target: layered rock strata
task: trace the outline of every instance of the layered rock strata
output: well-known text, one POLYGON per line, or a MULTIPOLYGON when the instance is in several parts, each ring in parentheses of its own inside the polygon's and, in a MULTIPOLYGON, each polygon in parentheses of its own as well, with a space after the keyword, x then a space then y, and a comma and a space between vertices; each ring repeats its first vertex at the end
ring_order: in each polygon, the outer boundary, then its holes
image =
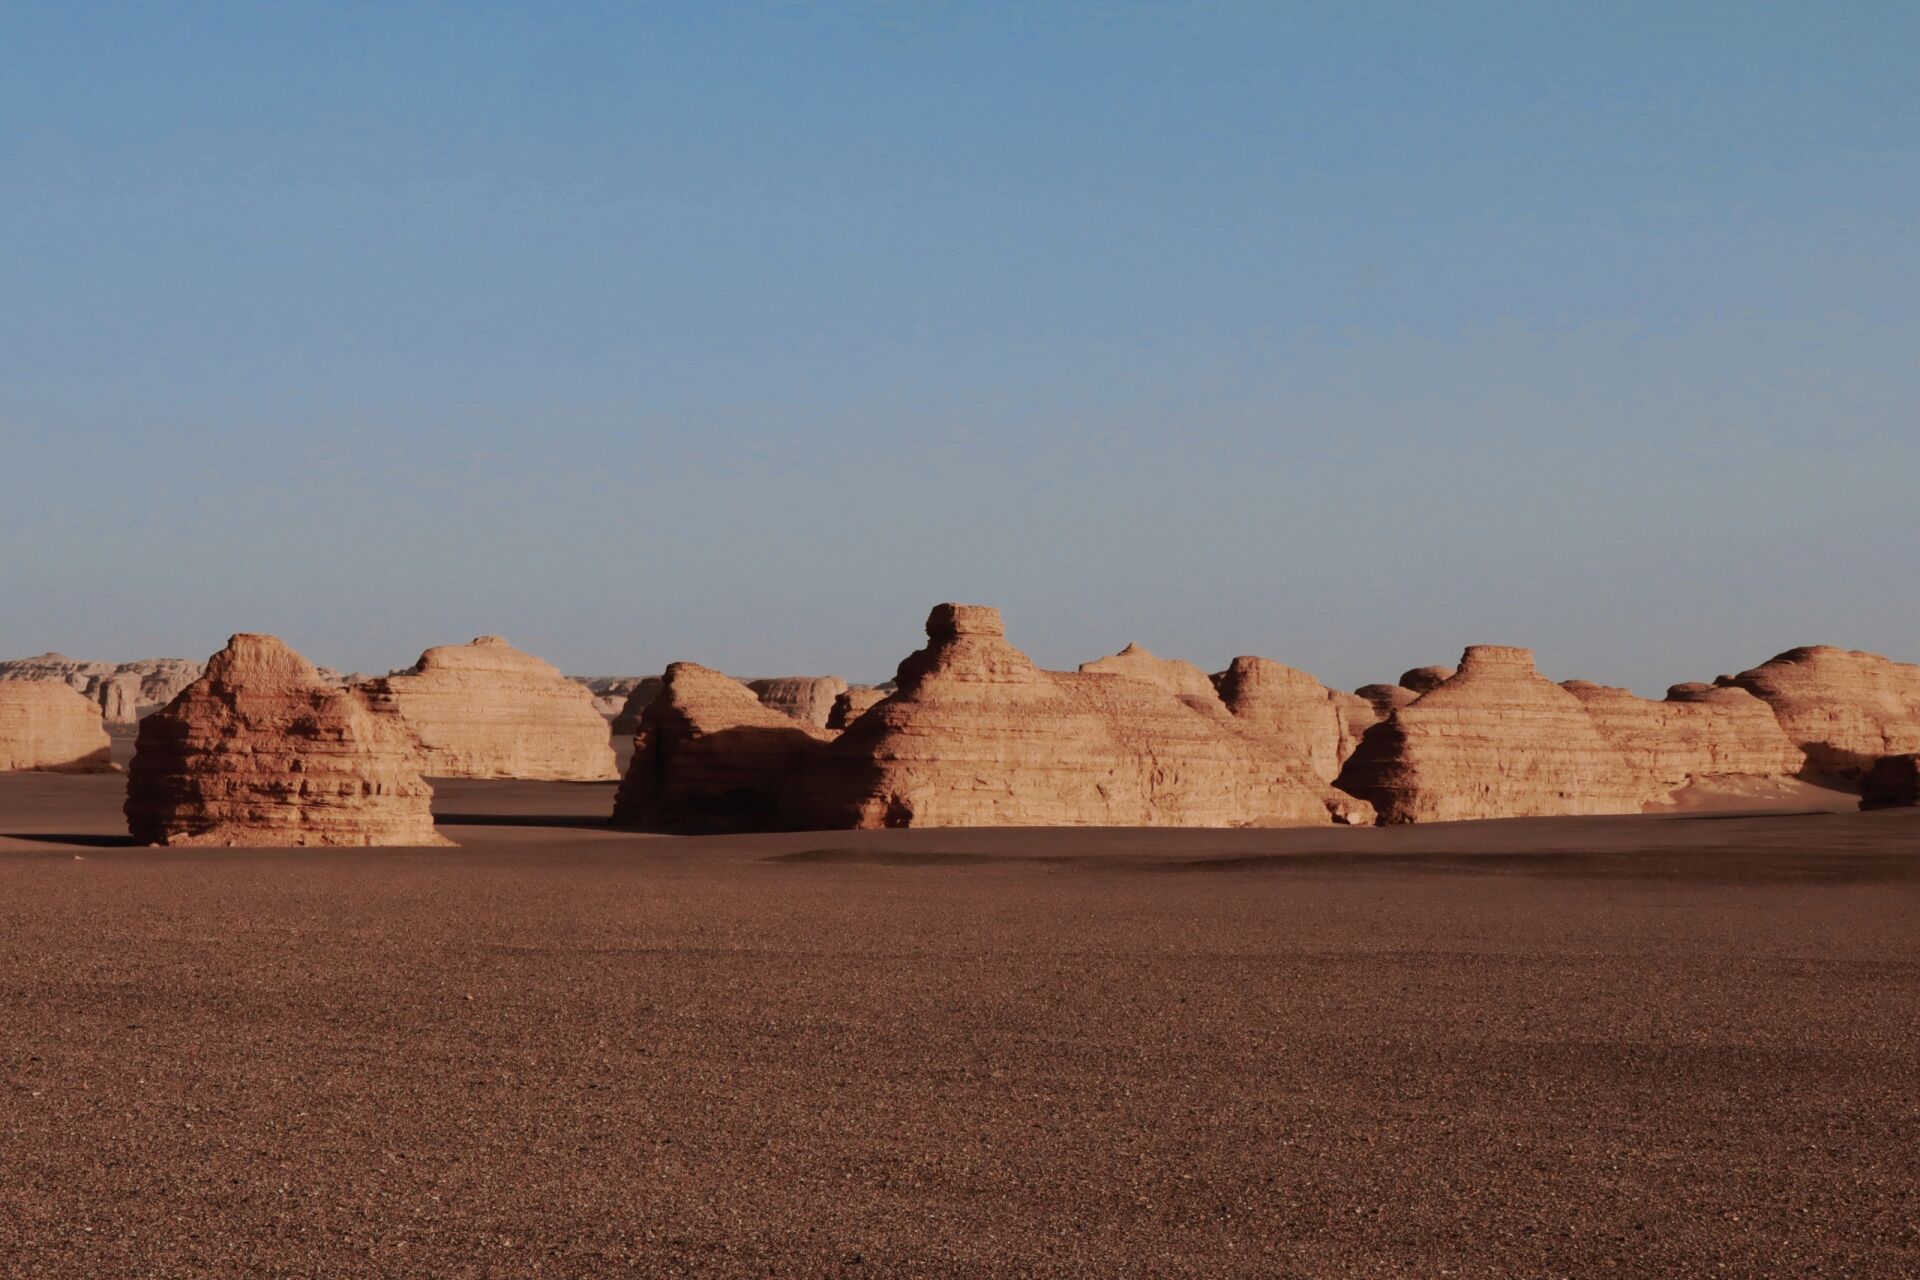
POLYGON ((998 611, 984 606, 942 604, 927 619, 928 645, 900 664, 896 693, 867 712, 804 770, 788 793, 787 813, 797 826, 832 828, 1008 825, 1228 826, 1249 825, 1325 825, 1336 818, 1368 822, 1371 812, 1332 792, 1259 736, 1230 719, 1200 712, 1160 685, 1114 674, 1044 672, 1007 641, 998 611))
POLYGON ((1820 646, 1794 648, 1734 677, 1720 677, 1715 684, 1744 688, 1768 704, 1790 740, 1806 752, 1808 775, 1855 781, 1880 757, 1920 751, 1920 665, 1899 663, 1877 654, 1820 646))
POLYGON ((239 634, 209 662, 206 674, 142 723, 129 775, 125 811, 131 835, 144 844, 269 846, 423 846, 447 844, 433 829, 430 788, 422 777, 417 742, 404 720, 391 709, 374 706, 363 692, 329 685, 304 658, 270 635, 239 634))
POLYGON ((428 648, 411 670, 372 681, 365 687, 371 699, 398 712, 414 730, 423 751, 423 770, 429 777, 502 778, 559 781, 593 781, 619 778, 606 719, 596 710, 592 692, 542 660, 517 649, 498 637, 486 636, 465 645, 428 648))
POLYGON ((0 771, 97 772, 111 771, 110 742, 97 704, 62 680, 8 679, 0 681, 0 771))
POLYGON ((622 705, 611 721, 610 727, 613 737, 632 737, 640 733, 642 717, 646 709, 659 695, 663 687, 663 678, 656 676, 641 678, 628 693, 622 705))
POLYGON ((1130 644, 1117 654, 1081 664, 1078 670, 1083 673, 1125 676, 1158 686, 1204 714, 1218 716, 1227 714, 1227 708, 1215 686, 1215 680, 1196 665, 1181 660, 1161 658, 1138 644, 1130 644))
POLYGON ((1791 743, 1766 704, 1743 689, 1694 684, 1673 686, 1664 702, 1641 699, 1627 690, 1570 680, 1561 686, 1578 697, 1604 738, 1623 756, 1628 766, 1655 788, 1667 791, 1734 778, 1785 780, 1798 775, 1806 755, 1791 743))
POLYGON ((1331 783, 1356 746, 1361 734, 1378 720, 1373 707, 1365 698, 1327 688, 1308 673, 1268 659, 1246 656, 1235 658, 1227 670, 1213 678, 1222 702, 1236 720, 1275 741, 1283 752, 1303 763, 1314 778, 1331 783))
POLYGON ((890 696, 890 691, 875 687, 860 686, 847 689, 837 697, 826 724, 827 729, 835 733, 843 732, 869 710, 890 696))
POLYGON ((1580 698, 1536 673, 1530 650, 1500 646, 1475 646, 1467 649, 1457 674, 1401 708, 1365 735, 1337 781, 1340 788, 1371 801, 1385 823, 1572 814, 1632 813, 1663 796, 1663 790, 1633 768, 1600 731, 1580 698))
POLYGON ((659 693, 641 714, 634 755, 616 796, 613 820, 619 826, 668 831, 740 831, 780 827, 780 796, 803 764, 826 747, 833 735, 763 704, 750 688, 718 671, 687 661, 669 665, 659 693))
POLYGON ((822 728, 826 728, 835 700, 850 687, 845 681, 833 676, 792 676, 748 681, 747 685, 763 704, 804 723, 822 728))

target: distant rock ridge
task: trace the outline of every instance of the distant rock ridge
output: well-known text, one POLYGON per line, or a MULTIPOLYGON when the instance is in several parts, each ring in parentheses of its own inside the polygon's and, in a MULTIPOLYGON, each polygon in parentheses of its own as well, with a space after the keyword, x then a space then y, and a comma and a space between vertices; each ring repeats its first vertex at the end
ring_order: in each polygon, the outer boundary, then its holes
POLYGON ((111 745, 98 705, 63 680, 35 679, 0 679, 0 772, 105 772, 117 769, 111 760, 111 745))
POLYGON ((1160 658, 1142 646, 1131 642, 1117 654, 1081 664, 1078 670, 1083 673, 1123 675, 1157 685, 1205 715, 1227 716, 1228 709, 1215 686, 1215 680, 1196 665, 1181 660, 1160 658))
POLYGON ((1739 778, 1783 780, 1797 776, 1805 765, 1805 753, 1791 743, 1766 704, 1743 689, 1693 684, 1674 686, 1665 702, 1639 698, 1628 690, 1569 680, 1561 686, 1579 698, 1603 735, 1625 758, 1630 768, 1667 793, 1688 786, 1739 778))
POLYGON ((448 844, 433 829, 431 798, 414 735, 396 711, 373 705, 363 692, 328 684, 309 662, 273 636, 241 633, 209 661, 205 674, 164 708, 143 720, 129 772, 125 811, 131 833, 140 843, 280 847, 343 845, 424 846, 448 844))
POLYGON ((494 636, 482 636, 465 645, 430 647, 410 670, 370 681, 364 689, 376 705, 392 708, 409 724, 421 743, 423 771, 430 777, 503 778, 555 781, 613 780, 619 777, 606 719, 595 707, 592 692, 547 663, 494 636))
POLYGON ((808 758, 822 750, 833 735, 763 704, 749 687, 715 670, 690 662, 675 662, 666 669, 658 695, 642 710, 633 758, 616 796, 613 820, 617 826, 666 831, 736 831, 782 827, 779 803, 784 789, 808 758))
MULTIPOLYGON (((1006 640, 999 611, 986 606, 942 603, 927 620, 928 644, 900 663, 894 694, 866 712, 816 758, 807 762, 788 791, 786 811, 794 825, 809 828, 1007 825, 1325 825, 1336 818, 1370 820, 1371 812, 1329 789, 1231 718, 1199 711, 1159 682, 1097 671, 1045 672, 1006 640)), ((1137 652, 1130 662, 1148 665, 1137 652)))
POLYGON ((98 704, 108 725, 130 725, 165 704, 202 674, 205 664, 172 658, 146 659, 124 663, 83 661, 52 652, 29 658, 0 661, 0 680, 57 681, 68 685, 98 704))
POLYGON ((795 719, 819 728, 826 728, 835 700, 849 688, 846 681, 834 676, 789 676, 751 680, 745 682, 763 704, 795 719))
POLYGON ((1717 686, 1744 688, 1768 704, 1791 742, 1807 753, 1807 774, 1855 783, 1880 757, 1920 751, 1920 665, 1896 662, 1877 654, 1825 646, 1805 646, 1785 651, 1756 668, 1716 679, 1717 686))

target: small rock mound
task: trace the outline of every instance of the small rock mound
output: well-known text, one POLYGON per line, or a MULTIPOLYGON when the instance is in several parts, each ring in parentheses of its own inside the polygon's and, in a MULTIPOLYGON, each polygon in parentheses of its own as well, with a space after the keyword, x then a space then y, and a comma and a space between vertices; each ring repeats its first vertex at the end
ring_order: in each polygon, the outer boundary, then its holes
POLYGON ((498 637, 486 636, 465 645, 429 648, 411 670, 368 682, 365 688, 374 704, 398 711, 420 739, 425 774, 435 777, 496 778, 565 781, 613 780, 619 777, 606 720, 595 707, 592 691, 542 660, 517 649, 498 637))
POLYGON ((1417 697, 1429 692, 1450 680, 1457 672, 1457 668, 1440 665, 1431 665, 1408 670, 1402 674, 1399 680, 1399 686, 1410 691, 1417 697))
POLYGON ((836 698, 826 725, 827 730, 836 733, 843 732, 869 710, 890 696, 890 691, 876 687, 861 686, 847 689, 836 698))
POLYGON ((448 844, 433 830, 430 787, 423 781, 415 737, 397 713, 372 706, 361 692, 328 685, 310 663, 272 635, 240 634, 209 662, 205 675, 142 723, 129 776, 125 810, 131 835, 144 844, 272 846, 423 846, 448 844))
POLYGON ((97 705, 64 681, 35 679, 0 679, 0 771, 105 772, 116 769, 110 758, 110 741, 97 705))
POLYGON ((1138 644, 1129 644, 1117 654, 1081 664, 1078 670, 1083 673, 1122 675, 1159 686, 1205 715, 1226 715, 1228 711, 1211 677, 1196 665, 1181 660, 1160 658, 1138 644))
POLYGON ((680 662, 668 666, 658 696, 641 714, 633 759, 617 794, 613 820, 618 826, 667 831, 742 831, 779 827, 779 796, 803 763, 831 740, 831 734, 764 705, 748 687, 720 672, 694 663, 680 662))

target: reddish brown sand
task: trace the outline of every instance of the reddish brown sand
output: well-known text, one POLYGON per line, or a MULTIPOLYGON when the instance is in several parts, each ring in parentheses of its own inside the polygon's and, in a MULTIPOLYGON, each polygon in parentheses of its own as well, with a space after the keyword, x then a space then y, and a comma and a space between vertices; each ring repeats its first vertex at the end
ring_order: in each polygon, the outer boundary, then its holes
POLYGON ((117 847, 119 777, 0 777, 0 1274, 9 1277, 440 1276, 1916 1276, 1920 1261, 1920 813, 1565 819, 1358 831, 909 832, 672 840, 600 831, 611 785, 440 783, 441 829, 463 847, 420 851, 152 851, 117 847))

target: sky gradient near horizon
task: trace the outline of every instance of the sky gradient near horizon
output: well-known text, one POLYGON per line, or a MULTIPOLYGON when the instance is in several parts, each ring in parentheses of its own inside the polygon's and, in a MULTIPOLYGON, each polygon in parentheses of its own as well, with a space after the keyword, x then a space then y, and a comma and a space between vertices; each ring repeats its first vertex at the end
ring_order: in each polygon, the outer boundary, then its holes
POLYGON ((495 632, 575 673, 644 673, 686 657, 744 675, 813 671, 885 679, 940 599, 999 604, 1015 643, 1064 668, 1133 642, 1216 669, 1241 652, 1281 659, 1346 688, 1490 642, 1533 646, 1546 673, 1660 691, 1820 641, 1920 660, 1920 5, 1576 4, 100 4, 76 0, 0 7, 0 658, 56 649, 89 659, 206 655, 235 630, 272 630, 321 664, 369 671, 408 664, 423 647, 495 632))

